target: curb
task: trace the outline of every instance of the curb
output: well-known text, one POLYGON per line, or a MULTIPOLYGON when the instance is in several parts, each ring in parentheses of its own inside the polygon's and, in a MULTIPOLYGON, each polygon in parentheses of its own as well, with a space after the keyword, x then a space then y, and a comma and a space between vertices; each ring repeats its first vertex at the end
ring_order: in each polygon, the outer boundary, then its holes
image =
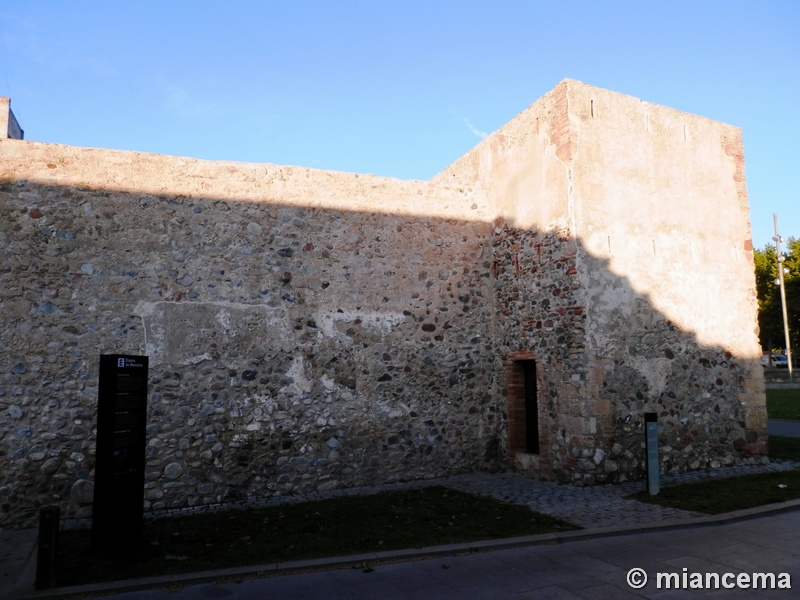
MULTIPOLYGON (((134 579, 58 588, 19 594, 20 587, 18 583, 16 599, 55 599, 86 595, 130 592, 164 587, 193 585, 223 580, 257 578, 292 574, 300 572, 362 567, 394 562, 418 560, 540 545, 550 545, 610 537, 652 533, 665 531, 725 525, 800 509, 800 498, 789 501, 717 515, 667 521, 646 525, 623 526, 526 536, 420 548, 399 550, 279 563, 272 563, 185 574, 134 579)), ((25 571, 32 583, 35 570, 33 552, 25 571)))

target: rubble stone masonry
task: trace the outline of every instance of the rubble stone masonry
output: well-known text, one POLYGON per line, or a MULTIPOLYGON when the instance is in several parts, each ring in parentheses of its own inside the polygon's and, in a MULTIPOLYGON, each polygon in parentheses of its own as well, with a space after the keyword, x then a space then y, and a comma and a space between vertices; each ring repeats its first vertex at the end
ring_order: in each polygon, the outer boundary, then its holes
POLYGON ((148 354, 150 361, 145 495, 147 511, 210 504, 257 496, 304 493, 488 469, 515 469, 584 485, 643 477, 643 413, 658 411, 664 472, 765 461, 766 417, 757 339, 753 272, 741 138, 736 128, 566 80, 428 183, 276 165, 232 163, 0 139, 0 310, 0 527, 30 525, 39 505, 59 503, 67 516, 91 516, 99 354, 148 354), (519 360, 536 363, 535 409, 524 407, 519 360), (525 411, 537 410, 538 452, 522 447, 525 411))

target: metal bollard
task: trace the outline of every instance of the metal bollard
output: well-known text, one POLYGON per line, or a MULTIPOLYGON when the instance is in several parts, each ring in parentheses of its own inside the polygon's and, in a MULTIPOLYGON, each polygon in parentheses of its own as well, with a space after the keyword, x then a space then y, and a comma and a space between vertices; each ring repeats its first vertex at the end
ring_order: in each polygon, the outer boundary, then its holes
POLYGON ((644 414, 645 428, 646 462, 647 468, 647 487, 650 496, 658 495, 660 491, 660 472, 658 434, 657 413, 653 412, 649 412, 644 414))
POLYGON ((35 588, 39 590, 55 587, 57 545, 60 520, 60 506, 47 506, 41 508, 39 512, 39 520, 38 543, 35 588))

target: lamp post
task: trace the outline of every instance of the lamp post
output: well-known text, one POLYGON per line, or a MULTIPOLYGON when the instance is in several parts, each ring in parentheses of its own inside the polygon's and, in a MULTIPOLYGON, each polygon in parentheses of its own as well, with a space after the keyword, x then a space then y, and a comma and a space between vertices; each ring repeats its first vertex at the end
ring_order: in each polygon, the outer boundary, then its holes
POLYGON ((791 382, 793 378, 793 363, 790 342, 784 280, 784 274, 786 270, 783 264, 786 258, 781 253, 781 243, 783 240, 779 234, 777 213, 773 214, 775 234, 774 240, 776 244, 776 250, 778 266, 778 280, 775 282, 779 285, 780 290, 785 341, 788 366, 789 381, 791 382))

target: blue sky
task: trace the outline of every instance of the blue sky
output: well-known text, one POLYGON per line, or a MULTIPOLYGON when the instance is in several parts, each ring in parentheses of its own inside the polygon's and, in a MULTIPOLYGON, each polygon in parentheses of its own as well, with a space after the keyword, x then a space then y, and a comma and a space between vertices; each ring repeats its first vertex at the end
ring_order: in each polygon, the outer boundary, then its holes
POLYGON ((430 178, 567 77, 742 127, 754 241, 759 248, 772 241, 774 212, 778 213, 782 236, 800 236, 800 1, 782 1, 548 1, 331 1, 75 0, 4 0, 0 6, 0 95, 9 96, 27 139, 94 147, 118 148, 213 159, 276 163, 416 179, 430 178))

